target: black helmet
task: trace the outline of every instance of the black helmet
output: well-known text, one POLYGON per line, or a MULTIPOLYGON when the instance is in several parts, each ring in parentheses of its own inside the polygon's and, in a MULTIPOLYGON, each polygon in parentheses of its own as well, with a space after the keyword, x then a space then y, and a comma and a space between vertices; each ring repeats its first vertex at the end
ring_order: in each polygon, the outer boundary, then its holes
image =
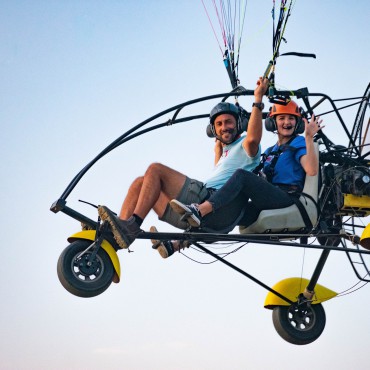
POLYGON ((210 115, 210 124, 212 124, 213 125, 215 120, 218 115, 223 114, 230 114, 234 116, 236 120, 237 121, 238 121, 240 112, 240 109, 235 105, 230 103, 224 102, 220 102, 211 110, 210 115))

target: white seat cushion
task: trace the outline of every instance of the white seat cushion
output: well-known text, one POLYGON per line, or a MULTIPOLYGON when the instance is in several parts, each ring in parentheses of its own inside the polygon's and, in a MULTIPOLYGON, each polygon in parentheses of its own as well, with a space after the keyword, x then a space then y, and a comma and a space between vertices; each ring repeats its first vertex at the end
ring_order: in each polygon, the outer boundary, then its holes
MULTIPOLYGON (((256 221, 248 227, 240 226, 239 229, 241 234, 262 233, 270 232, 273 233, 284 231, 296 231, 306 227, 305 223, 297 206, 294 204, 286 208, 271 210, 263 210, 256 221)), ((305 206, 306 210, 313 225, 317 222, 317 210, 316 206, 312 200, 304 197, 303 203, 305 206)))

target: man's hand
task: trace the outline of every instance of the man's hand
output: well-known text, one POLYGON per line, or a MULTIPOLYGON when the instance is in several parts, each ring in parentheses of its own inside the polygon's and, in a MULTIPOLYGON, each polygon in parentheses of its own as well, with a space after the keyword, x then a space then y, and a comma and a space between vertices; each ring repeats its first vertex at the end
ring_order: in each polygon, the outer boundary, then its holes
POLYGON ((257 103, 263 102, 262 101, 263 97, 265 94, 267 90, 269 85, 269 81, 268 78, 266 78, 260 77, 258 81, 257 82, 257 86, 254 91, 255 101, 257 103))

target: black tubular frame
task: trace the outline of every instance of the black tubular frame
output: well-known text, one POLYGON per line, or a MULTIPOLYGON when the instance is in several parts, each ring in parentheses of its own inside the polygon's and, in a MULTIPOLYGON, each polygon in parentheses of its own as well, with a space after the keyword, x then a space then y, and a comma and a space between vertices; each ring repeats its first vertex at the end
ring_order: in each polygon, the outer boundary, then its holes
MULTIPOLYGON (((301 233, 288 235, 284 234, 243 235, 237 234, 215 234, 187 232, 179 233, 154 233, 144 232, 138 235, 137 239, 156 239, 165 240, 174 239, 191 241, 195 246, 278 296, 290 304, 294 303, 247 273, 198 243, 213 243, 219 241, 239 242, 260 244, 279 245, 294 247, 300 247, 323 250, 307 289, 313 291, 324 266, 330 251, 344 251, 348 254, 352 253, 361 255, 370 253, 370 251, 361 250, 353 248, 343 248, 327 245, 312 245, 304 242, 307 238, 318 236, 313 229, 310 234, 301 233), (286 242, 286 238, 300 239, 302 243, 286 242)), ((201 114, 178 118, 179 113, 186 107, 198 103, 215 99, 225 100, 230 97, 253 96, 254 92, 239 86, 230 92, 211 95, 187 101, 167 109, 143 121, 127 131, 116 139, 102 151, 91 161, 74 177, 60 197, 52 204, 50 210, 55 213, 61 212, 89 226, 94 229, 98 229, 99 223, 74 210, 66 205, 66 200, 78 183, 91 167, 99 160, 114 149, 127 142, 139 136, 154 130, 168 126, 189 121, 208 118, 210 114, 201 114), (172 118, 158 124, 146 128, 142 128, 162 116, 174 112, 172 118)), ((360 144, 356 142, 358 138, 351 136, 361 134, 361 125, 366 107, 369 103, 370 83, 363 97, 337 100, 361 99, 360 105, 352 132, 349 132, 338 110, 348 107, 337 108, 335 101, 325 94, 317 93, 309 93, 307 87, 292 91, 269 90, 269 97, 273 100, 273 96, 288 98, 293 96, 303 100, 309 117, 313 114, 313 110, 328 100, 333 110, 321 114, 335 113, 348 139, 349 145, 346 150, 358 158, 358 161, 369 164, 361 155, 360 144), (322 98, 311 107, 309 97, 322 98)), ((334 144, 321 132, 318 136, 325 145, 327 150, 331 149, 334 154, 334 144)), ((335 234, 321 233, 321 237, 342 237, 335 234)), ((350 259, 357 276, 362 280, 358 274, 350 259)), ((264 112, 264 119, 268 113, 264 112)))
MULTIPOLYGON (((249 96, 253 96, 254 91, 245 89, 241 86, 239 86, 229 93, 223 93, 211 95, 195 99, 176 105, 148 118, 127 131, 115 140, 102 151, 79 172, 72 180, 58 200, 62 200, 66 201, 67 198, 81 179, 95 163, 111 151, 128 141, 141 135, 157 129, 172 125, 197 119, 209 118, 209 114, 203 114, 176 119, 178 115, 183 108, 200 102, 221 98, 224 100, 230 97, 249 96), (172 118, 164 122, 139 131, 137 131, 149 123, 175 110, 175 112, 172 118)), ((319 93, 309 93, 307 88, 303 88, 296 90, 278 90, 274 89, 273 93, 283 97, 289 98, 293 96, 304 100, 308 113, 312 115, 312 108, 309 104, 308 97, 319 97, 323 98, 315 105, 315 108, 327 99, 329 101, 342 127, 346 134, 351 146, 358 150, 355 143, 342 118, 333 100, 327 95, 319 93)), ((51 211, 56 211, 52 206, 51 211)), ((268 113, 264 113, 265 118, 268 113)), ((60 211, 61 209, 56 210, 60 211)))

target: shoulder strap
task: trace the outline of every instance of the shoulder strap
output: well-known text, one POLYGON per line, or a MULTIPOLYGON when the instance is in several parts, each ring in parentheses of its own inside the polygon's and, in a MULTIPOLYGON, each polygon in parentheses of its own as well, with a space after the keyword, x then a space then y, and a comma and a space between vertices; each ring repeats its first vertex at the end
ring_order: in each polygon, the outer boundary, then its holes
POLYGON ((298 150, 298 148, 292 147, 290 145, 298 136, 299 135, 295 135, 293 136, 292 136, 286 144, 281 145, 281 147, 286 148, 288 148, 295 151, 296 150, 298 150))
POLYGON ((274 153, 274 158, 273 158, 269 167, 269 176, 267 176, 269 182, 272 182, 272 178, 274 173, 274 169, 279 158, 283 151, 282 147, 283 148, 288 147, 292 149, 293 150, 298 150, 295 148, 289 147, 289 145, 297 136, 298 135, 293 135, 286 144, 280 146, 278 150, 275 152, 270 152, 270 154, 274 153))
POLYGON ((267 148, 266 152, 261 154, 261 158, 260 162, 252 171, 253 173, 258 175, 259 173, 263 168, 268 156, 270 155, 274 146, 267 148))
MULTIPOLYGON (((263 169, 264 165, 269 155, 273 154, 275 156, 274 157, 269 167, 271 173, 273 173, 274 169, 279 158, 282 152, 282 150, 281 145, 278 150, 275 151, 271 150, 275 147, 273 145, 266 150, 266 152, 261 155, 261 160, 259 164, 252 172, 256 174, 257 174, 263 169)), ((289 147, 289 144, 298 136, 296 135, 295 135, 291 137, 287 143, 282 146, 284 147, 288 147, 292 149, 293 150, 297 150, 297 148, 291 147, 289 147)))

